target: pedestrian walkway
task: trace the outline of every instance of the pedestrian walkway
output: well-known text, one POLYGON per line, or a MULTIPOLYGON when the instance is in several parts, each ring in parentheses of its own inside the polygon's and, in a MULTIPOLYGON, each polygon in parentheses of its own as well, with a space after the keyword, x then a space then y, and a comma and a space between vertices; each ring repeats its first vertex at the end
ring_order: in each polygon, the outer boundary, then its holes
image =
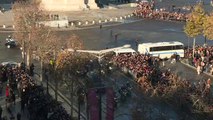
POLYGON ((26 110, 23 112, 21 112, 20 98, 17 99, 15 105, 12 103, 8 104, 6 108, 5 96, 1 96, 0 99, 0 104, 3 110, 2 114, 2 118, 8 118, 5 120, 14 120, 18 119, 16 117, 18 113, 21 113, 21 120, 29 120, 28 117, 28 112, 26 110))
POLYGON ((199 80, 207 80, 209 78, 213 78, 205 74, 203 74, 197 75, 196 69, 194 69, 191 67, 187 66, 184 64, 180 62, 177 62, 173 64, 172 65, 170 61, 166 61, 168 62, 165 62, 165 66, 161 68, 165 70, 166 69, 170 69, 171 72, 175 74, 176 74, 183 79, 187 80, 193 83, 199 82, 199 80))
POLYGON ((6 100, 5 102, 6 97, 5 95, 6 83, 4 83, 3 86, 3 88, 0 95, 0 104, 1 106, 3 111, 2 112, 2 118, 4 118, 4 117, 8 119, 6 120, 16 120, 17 113, 21 113, 22 114, 21 115, 21 120, 29 120, 28 115, 28 113, 26 109, 25 108, 25 112, 22 113, 21 112, 21 107, 20 100, 21 100, 17 95, 16 97, 16 101, 15 105, 12 103, 8 103, 6 107, 6 100), (11 119, 14 117, 16 119, 11 119), (10 109, 7 109, 8 108, 10 109))

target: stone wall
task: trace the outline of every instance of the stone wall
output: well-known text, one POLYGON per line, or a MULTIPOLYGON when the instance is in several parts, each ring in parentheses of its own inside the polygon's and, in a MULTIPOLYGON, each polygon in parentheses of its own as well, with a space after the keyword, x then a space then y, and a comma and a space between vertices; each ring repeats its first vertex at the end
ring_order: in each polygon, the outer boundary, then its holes
POLYGON ((96 0, 88 0, 88 5, 85 4, 85 0, 42 0, 41 5, 42 8, 48 11, 78 11, 90 8, 91 9, 98 9, 97 5, 94 1, 96 0))

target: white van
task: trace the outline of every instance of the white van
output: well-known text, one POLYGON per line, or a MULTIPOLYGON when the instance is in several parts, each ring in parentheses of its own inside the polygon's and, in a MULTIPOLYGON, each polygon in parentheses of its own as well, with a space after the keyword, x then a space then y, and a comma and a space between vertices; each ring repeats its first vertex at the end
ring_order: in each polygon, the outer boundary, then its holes
POLYGON ((123 49, 118 49, 114 51, 116 55, 116 56, 120 54, 127 54, 125 53, 135 54, 136 52, 134 49, 130 48, 121 48, 123 49))
POLYGON ((179 57, 184 57, 184 44, 180 42, 176 41, 171 41, 173 42, 163 42, 151 43, 147 43, 139 44, 138 47, 138 52, 141 54, 150 54, 150 55, 158 57, 162 59, 166 58, 170 58, 171 56, 175 54, 181 56, 179 57))

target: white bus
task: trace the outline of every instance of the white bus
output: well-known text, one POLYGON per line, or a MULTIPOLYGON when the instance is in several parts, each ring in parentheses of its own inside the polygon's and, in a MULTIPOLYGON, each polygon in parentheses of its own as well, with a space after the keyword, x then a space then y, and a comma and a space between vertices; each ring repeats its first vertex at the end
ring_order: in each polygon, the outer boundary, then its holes
POLYGON ((138 47, 138 52, 141 54, 150 54, 150 55, 158 57, 162 59, 166 58, 170 58, 171 56, 175 54, 181 56, 179 57, 184 57, 184 44, 180 42, 176 41, 171 41, 173 42, 163 42, 151 43, 147 43, 139 44, 138 47))
POLYGON ((124 54, 128 53, 133 55, 134 54, 137 52, 133 49, 131 48, 123 48, 121 49, 114 50, 114 52, 116 55, 116 56, 120 54, 124 54))

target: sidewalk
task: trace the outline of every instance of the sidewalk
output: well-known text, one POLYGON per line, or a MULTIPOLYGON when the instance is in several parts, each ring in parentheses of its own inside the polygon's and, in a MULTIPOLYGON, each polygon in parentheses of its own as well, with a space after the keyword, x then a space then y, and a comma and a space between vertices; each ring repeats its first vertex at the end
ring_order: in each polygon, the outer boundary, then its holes
POLYGON ((19 113, 20 111, 21 115, 21 120, 29 120, 28 117, 28 112, 25 107, 25 112, 23 113, 21 113, 21 106, 20 99, 17 95, 16 98, 16 102, 15 106, 13 103, 8 103, 7 105, 9 109, 10 110, 11 110, 11 112, 9 111, 8 110, 6 107, 5 96, 5 85, 2 86, 4 86, 2 92, 2 94, 0 96, 0 104, 3 110, 2 113, 2 117, 6 117, 8 119, 6 120, 11 120, 9 119, 13 116, 14 118, 15 116, 15 119, 11 119, 12 120, 16 120, 16 117, 17 113, 19 113))
MULTIPOLYGON (((58 98, 57 96, 58 100, 56 101, 59 101, 63 107, 64 107, 68 114, 71 114, 71 102, 69 98, 63 94, 62 94, 60 90, 58 90, 58 98)), ((34 77, 34 80, 35 78, 37 84, 43 86, 46 93, 47 88, 47 84, 46 80, 42 81, 42 82, 40 81, 38 76, 34 77)), ((55 86, 51 84, 50 80, 48 84, 49 85, 48 90, 49 90, 49 94, 54 98, 55 98, 55 86)), ((73 105, 73 117, 76 118, 78 117, 78 109, 76 104, 74 102, 73 105)), ((86 120, 86 115, 84 114, 87 114, 81 111, 81 119, 79 120, 86 120)))

